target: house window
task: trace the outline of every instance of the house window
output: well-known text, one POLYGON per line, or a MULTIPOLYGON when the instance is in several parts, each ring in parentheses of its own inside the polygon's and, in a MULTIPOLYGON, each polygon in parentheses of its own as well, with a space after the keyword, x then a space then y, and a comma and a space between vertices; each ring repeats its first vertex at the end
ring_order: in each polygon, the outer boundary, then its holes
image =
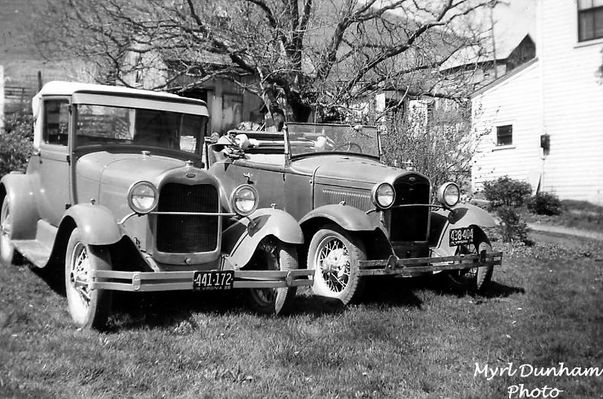
POLYGON ((512 143, 512 125, 505 125, 501 126, 497 126, 496 128, 497 138, 497 146, 511 145, 512 143))
POLYGON ((578 29, 579 41, 587 41, 603 37, 603 0, 578 0, 578 29))

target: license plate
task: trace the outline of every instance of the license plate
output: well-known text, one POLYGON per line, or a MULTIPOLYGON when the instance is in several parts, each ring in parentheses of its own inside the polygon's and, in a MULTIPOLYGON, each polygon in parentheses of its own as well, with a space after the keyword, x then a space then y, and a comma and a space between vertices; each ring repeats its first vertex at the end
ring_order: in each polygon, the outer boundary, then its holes
POLYGON ((228 290, 233 288, 234 276, 234 271, 195 271, 193 277, 193 289, 202 290, 228 290))
POLYGON ((473 227, 466 227, 468 228, 451 229, 449 236, 449 244, 452 248, 452 246, 464 245, 473 244, 473 227))

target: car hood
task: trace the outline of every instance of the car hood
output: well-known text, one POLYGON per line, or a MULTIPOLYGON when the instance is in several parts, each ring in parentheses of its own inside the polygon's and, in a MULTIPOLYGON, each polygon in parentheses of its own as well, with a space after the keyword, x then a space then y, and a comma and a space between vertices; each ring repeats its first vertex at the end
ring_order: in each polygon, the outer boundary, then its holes
POLYGON ((296 169, 303 173, 310 174, 314 176, 315 183, 322 184, 351 186, 371 186, 380 182, 388 182, 393 184, 394 180, 399 176, 406 174, 411 172, 406 170, 387 166, 374 159, 347 155, 334 155, 326 155, 305 157, 294 161, 292 166, 296 169))
POLYGON ((160 189, 163 183, 170 181, 178 181, 187 184, 208 184, 217 185, 216 181, 204 171, 195 167, 180 159, 159 155, 147 155, 139 153, 116 153, 104 151, 85 154, 78 159, 76 168, 77 178, 76 188, 78 195, 78 202, 93 200, 114 210, 115 214, 120 217, 130 212, 127 203, 126 197, 130 186, 137 181, 149 181, 160 189))
POLYGON ((124 185, 126 190, 131 183, 142 180, 146 180, 157 184, 159 176, 170 170, 185 166, 185 161, 163 156, 126 153, 95 152, 84 155, 80 158, 77 165, 78 177, 99 183, 113 185, 124 185))

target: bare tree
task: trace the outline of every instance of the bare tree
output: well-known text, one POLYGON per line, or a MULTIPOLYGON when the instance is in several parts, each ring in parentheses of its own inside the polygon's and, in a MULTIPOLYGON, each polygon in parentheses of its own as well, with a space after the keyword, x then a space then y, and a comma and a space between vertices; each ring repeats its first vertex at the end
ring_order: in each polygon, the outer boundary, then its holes
POLYGON ((487 35, 475 22, 475 11, 494 2, 489 0, 209 0, 51 0, 43 14, 43 23, 38 23, 38 39, 46 53, 80 57, 96 65, 98 81, 132 85, 131 76, 163 69, 162 79, 157 79, 152 89, 183 89, 181 76, 190 76, 195 85, 216 76, 228 77, 250 91, 262 97, 270 110, 287 105, 295 120, 306 121, 311 111, 349 106, 378 92, 412 88, 412 93, 451 97, 464 94, 458 90, 462 85, 445 83, 450 78, 440 73, 441 66, 462 54, 462 49, 477 46, 487 35), (206 62, 213 56, 217 62, 206 62))
POLYGON ((453 101, 449 100, 439 101, 428 100, 411 102, 411 104, 418 102, 422 103, 415 107, 407 107, 406 112, 395 114, 387 120, 387 133, 382 138, 385 162, 400 167, 411 167, 431 178, 435 187, 447 181, 453 181, 459 183, 467 191, 470 179, 471 161, 475 151, 475 144, 470 133, 470 101, 453 101))

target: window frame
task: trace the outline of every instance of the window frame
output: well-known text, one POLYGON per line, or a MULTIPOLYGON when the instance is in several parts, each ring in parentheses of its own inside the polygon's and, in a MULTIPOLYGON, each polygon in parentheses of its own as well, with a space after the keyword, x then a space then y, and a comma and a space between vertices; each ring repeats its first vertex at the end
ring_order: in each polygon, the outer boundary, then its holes
POLYGON ((506 123, 504 124, 498 124, 495 126, 496 140, 496 147, 503 147, 512 146, 513 144, 513 123, 506 123), (501 134, 500 130, 504 129, 505 128, 509 128, 509 133, 504 135, 503 137, 509 137, 509 142, 501 142, 501 134))
POLYGON ((40 144, 44 146, 52 146, 66 148, 69 146, 70 131, 72 123, 70 106, 71 104, 69 97, 44 97, 42 104, 42 108, 40 144), (60 124, 60 119, 61 107, 65 104, 67 115, 67 125, 64 133, 60 133, 66 135, 64 142, 52 141, 50 136, 48 127, 49 123, 49 114, 48 105, 52 102, 59 103, 59 126, 60 124))
POLYGON ((578 43, 586 42, 603 38, 603 2, 599 5, 595 5, 597 0, 577 0, 577 21, 578 39, 578 43), (582 25, 582 17, 592 17, 592 21, 589 21, 592 26, 592 37, 584 37, 585 33, 583 32, 582 25), (599 24, 600 28, 600 33, 597 37, 597 21, 596 17, 597 13, 601 13, 601 20, 599 24), (590 6, 582 5, 581 4, 582 1, 590 1, 590 6))

